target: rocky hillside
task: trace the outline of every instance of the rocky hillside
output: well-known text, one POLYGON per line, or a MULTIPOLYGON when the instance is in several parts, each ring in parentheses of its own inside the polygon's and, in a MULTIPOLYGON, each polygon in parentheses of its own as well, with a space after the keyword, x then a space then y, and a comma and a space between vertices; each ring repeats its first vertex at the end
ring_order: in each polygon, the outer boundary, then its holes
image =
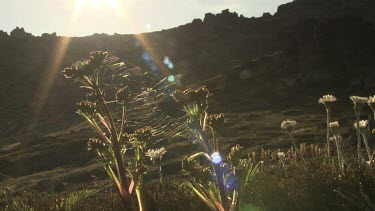
MULTIPOLYGON (((308 143, 324 143, 325 130, 324 109, 316 103, 319 96, 327 92, 335 94, 340 102, 333 114, 345 128, 346 143, 350 143, 355 134, 352 128, 352 108, 348 96, 352 94, 368 95, 375 93, 375 62, 373 58, 375 50, 375 2, 370 0, 297 0, 280 6, 274 15, 266 13, 260 18, 247 18, 226 10, 219 14, 206 14, 204 20, 196 19, 185 25, 162 31, 137 35, 113 35, 97 34, 88 37, 74 38, 59 37, 54 34, 44 34, 38 38, 18 27, 8 35, 0 30, 0 189, 10 185, 15 191, 29 186, 45 192, 54 187, 56 191, 74 189, 80 184, 91 180, 93 175, 105 176, 100 164, 95 161, 93 153, 87 151, 86 142, 93 132, 75 113, 75 104, 82 99, 82 94, 74 83, 63 78, 59 71, 79 59, 86 58, 91 50, 106 50, 127 62, 164 76, 175 75, 182 86, 194 86, 207 85, 214 94, 211 99, 211 110, 225 112, 227 120, 223 143, 223 150, 237 143, 250 150, 275 147, 289 147, 286 137, 281 135, 280 122, 291 117, 298 121, 297 140, 308 143), (55 63, 59 57, 61 43, 69 43, 61 63, 55 63)), ((167 143, 164 170, 169 176, 179 172, 181 157, 195 150, 195 146, 186 141, 167 143)))
MULTIPOLYGON (((168 30, 138 35, 114 35, 96 34, 92 36, 79 38, 71 38, 65 55, 55 71, 59 70, 77 60, 86 57, 90 51, 98 49, 106 50, 126 61, 162 75, 178 75, 182 86, 195 86, 206 83, 215 94, 213 98, 213 109, 220 111, 232 111, 245 110, 278 104, 288 104, 287 98, 296 102, 299 100, 315 99, 327 90, 339 96, 357 92, 364 94, 374 93, 374 70, 375 64, 372 58, 375 50, 375 2, 368 0, 297 0, 280 6, 274 15, 266 13, 260 18, 248 18, 225 10, 218 14, 206 14, 204 20, 196 19, 191 23, 168 30), (162 63, 167 55, 172 62, 173 68, 162 63)), ((62 129, 80 120, 74 113, 74 105, 82 97, 75 85, 64 79, 59 71, 55 74, 51 68, 56 60, 57 45, 66 37, 58 37, 54 34, 45 34, 39 38, 27 33, 21 28, 17 28, 9 35, 0 31, 0 78, 1 82, 0 97, 1 101, 0 110, 0 137, 5 141, 14 136, 40 135, 46 132, 62 129), (50 82, 51 88, 45 96, 43 92, 50 82), (42 108, 40 114, 34 108, 42 108)))

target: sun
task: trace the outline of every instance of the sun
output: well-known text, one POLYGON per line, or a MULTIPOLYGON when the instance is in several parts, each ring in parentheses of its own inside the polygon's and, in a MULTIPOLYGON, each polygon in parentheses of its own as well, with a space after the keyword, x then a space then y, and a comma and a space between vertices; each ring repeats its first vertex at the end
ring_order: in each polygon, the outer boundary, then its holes
POLYGON ((115 8, 118 7, 119 3, 119 0, 76 0, 76 7, 79 11, 80 10, 87 7, 96 8, 100 8, 110 6, 115 8))

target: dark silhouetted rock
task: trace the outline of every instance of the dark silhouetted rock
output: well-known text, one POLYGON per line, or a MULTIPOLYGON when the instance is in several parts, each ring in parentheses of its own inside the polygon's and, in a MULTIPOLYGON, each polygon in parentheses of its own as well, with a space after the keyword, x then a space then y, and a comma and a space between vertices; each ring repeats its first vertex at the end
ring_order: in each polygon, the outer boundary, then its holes
POLYGON ((263 13, 262 18, 270 18, 273 16, 271 14, 267 12, 268 13, 263 13))
POLYGON ((2 39, 6 39, 10 38, 10 37, 7 32, 0 30, 0 41, 2 39))
POLYGON ((199 19, 194 19, 192 22, 192 24, 193 26, 198 25, 200 25, 204 22, 202 20, 198 18, 199 19))
POLYGON ((41 38, 48 39, 52 39, 57 38, 57 36, 56 32, 50 34, 48 33, 43 33, 41 36, 41 38))
POLYGON ((215 15, 211 13, 206 13, 204 18, 204 22, 210 22, 214 20, 215 19, 215 15))
POLYGON ((10 36, 15 39, 22 39, 27 38, 34 37, 31 33, 27 33, 24 29, 25 28, 21 28, 17 27, 12 31, 11 30, 10 36))

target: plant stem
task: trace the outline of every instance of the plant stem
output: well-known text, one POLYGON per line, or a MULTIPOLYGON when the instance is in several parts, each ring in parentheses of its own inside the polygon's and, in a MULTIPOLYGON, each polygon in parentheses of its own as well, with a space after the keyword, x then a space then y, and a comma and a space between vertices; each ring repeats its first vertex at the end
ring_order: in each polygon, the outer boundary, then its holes
POLYGON ((357 127, 356 127, 357 143, 358 160, 360 167, 362 162, 361 145, 361 139, 360 134, 359 121, 360 111, 357 111, 355 108, 356 123, 357 127))
POLYGON ((329 137, 330 139, 330 128, 329 123, 330 125, 330 111, 331 111, 330 107, 328 107, 326 108, 327 114, 327 135, 326 139, 327 143, 327 154, 329 162, 330 165, 331 161, 331 153, 330 142, 329 137))
POLYGON ((122 112, 121 125, 119 133, 119 137, 118 138, 120 139, 123 132, 124 126, 125 126, 126 116, 126 106, 124 105, 122 105, 122 112))
POLYGON ((121 197, 122 202, 124 207, 133 207, 132 203, 131 194, 128 190, 129 186, 128 182, 127 182, 124 163, 123 158, 121 154, 121 147, 117 136, 117 132, 115 128, 114 119, 113 121, 112 115, 106 102, 102 92, 98 86, 94 86, 94 90, 97 92, 97 96, 100 96, 101 103, 103 104, 105 111, 106 114, 109 120, 110 126, 111 140, 113 144, 113 147, 112 147, 114 154, 118 176, 121 185, 125 191, 124 196, 125 197, 121 197))
POLYGON ((334 136, 337 149, 338 161, 339 166, 341 171, 343 172, 344 169, 343 164, 342 154, 341 147, 339 141, 340 141, 338 136, 334 136))
POLYGON ((363 138, 363 140, 365 144, 366 149, 370 163, 371 163, 372 156, 371 155, 370 149, 368 144, 368 140, 367 139, 366 134, 361 133, 363 134, 361 134, 363 138))
POLYGON ((223 175, 220 169, 220 165, 216 164, 211 164, 213 165, 216 177, 217 185, 218 183, 219 192, 221 200, 222 205, 224 208, 224 210, 227 210, 229 207, 229 202, 226 196, 224 184, 223 177, 223 175))
POLYGON ((303 161, 306 162, 304 158, 299 151, 296 144, 294 140, 294 138, 291 132, 288 131, 288 133, 290 137, 292 143, 297 153, 298 154, 299 154, 303 161))
POLYGON ((161 184, 163 188, 164 190, 165 188, 163 181, 162 168, 161 169, 162 165, 161 167, 161 161, 160 160, 156 163, 158 163, 158 167, 159 179, 161 184))
MULTIPOLYGON (((140 188, 138 184, 136 188, 136 193, 138 200, 139 207, 139 211, 147 211, 146 204, 145 205, 145 200, 143 192, 141 189, 141 186, 140 188)), ((141 180, 142 180, 142 177, 138 178, 141 180)))
POLYGON ((233 192, 233 194, 232 201, 230 209, 230 211, 235 211, 237 210, 238 202, 238 193, 235 189, 233 192))

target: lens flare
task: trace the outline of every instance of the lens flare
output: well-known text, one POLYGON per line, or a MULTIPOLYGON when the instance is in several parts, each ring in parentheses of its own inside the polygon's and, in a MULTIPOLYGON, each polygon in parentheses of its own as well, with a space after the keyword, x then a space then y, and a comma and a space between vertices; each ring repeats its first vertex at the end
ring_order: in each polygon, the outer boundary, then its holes
POLYGON ((157 68, 155 64, 151 63, 150 66, 151 70, 155 73, 157 72, 157 68))
POLYGON ((238 184, 238 178, 234 175, 230 174, 232 175, 228 175, 225 179, 224 183, 226 188, 230 190, 236 189, 238 184))
POLYGON ((147 52, 143 52, 142 57, 146 62, 151 62, 151 57, 147 52))
POLYGON ((163 63, 167 65, 170 63, 169 57, 167 56, 165 56, 164 59, 163 63))
POLYGON ((170 82, 174 82, 175 81, 175 77, 173 75, 169 75, 171 76, 168 76, 167 80, 170 82))
POLYGON ((219 153, 217 152, 216 152, 211 155, 211 159, 213 163, 219 165, 220 163, 221 165, 222 159, 219 153))

